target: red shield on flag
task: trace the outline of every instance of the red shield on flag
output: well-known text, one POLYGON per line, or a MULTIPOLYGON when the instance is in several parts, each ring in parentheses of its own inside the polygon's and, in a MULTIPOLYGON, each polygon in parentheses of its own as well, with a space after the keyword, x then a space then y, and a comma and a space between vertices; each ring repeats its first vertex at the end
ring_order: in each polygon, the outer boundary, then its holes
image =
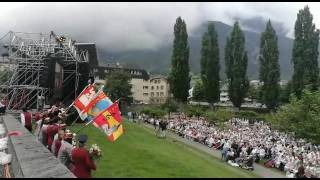
POLYGON ((86 115, 82 113, 86 113, 87 107, 90 103, 94 97, 96 93, 94 87, 94 85, 89 85, 89 86, 85 88, 82 92, 75 100, 73 105, 78 112, 81 119, 84 120, 86 117, 86 115))

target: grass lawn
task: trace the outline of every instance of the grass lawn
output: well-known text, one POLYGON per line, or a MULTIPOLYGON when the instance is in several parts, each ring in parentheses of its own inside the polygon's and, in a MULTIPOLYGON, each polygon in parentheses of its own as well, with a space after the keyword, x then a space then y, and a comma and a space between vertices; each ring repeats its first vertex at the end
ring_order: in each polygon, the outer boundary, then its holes
MULTIPOLYGON (((176 142, 169 138, 165 139, 160 139, 155 136, 152 130, 146 128, 141 125, 129 122, 125 120, 124 123, 125 132, 116 142, 112 143, 107 140, 105 135, 93 126, 91 125, 79 132, 78 135, 83 134, 89 135, 88 146, 95 143, 99 145, 102 150, 103 157, 97 162, 97 169, 93 174, 94 177, 231 177, 238 178, 242 177, 246 178, 251 177, 259 177, 253 172, 238 168, 232 167, 214 157, 179 142, 176 142)), ((75 133, 83 124, 77 124, 72 128, 75 133)))

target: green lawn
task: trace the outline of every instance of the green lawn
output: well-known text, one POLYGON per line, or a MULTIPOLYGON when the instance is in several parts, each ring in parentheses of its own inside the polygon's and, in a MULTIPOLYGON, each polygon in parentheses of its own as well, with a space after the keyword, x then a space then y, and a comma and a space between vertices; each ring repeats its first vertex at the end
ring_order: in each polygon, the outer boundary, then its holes
MULTIPOLYGON (((88 146, 94 143, 97 143, 103 151, 103 157, 97 162, 97 169, 93 174, 94 177, 235 177, 259 177, 252 172, 238 168, 232 167, 216 158, 192 148, 180 142, 176 142, 169 138, 165 139, 159 139, 154 135, 152 130, 137 124, 126 121, 124 123, 125 132, 116 142, 112 143, 108 141, 103 133, 91 125, 83 129, 79 134, 87 134, 89 137, 88 146)), ((72 128, 75 131, 83 125, 78 124, 72 128)))

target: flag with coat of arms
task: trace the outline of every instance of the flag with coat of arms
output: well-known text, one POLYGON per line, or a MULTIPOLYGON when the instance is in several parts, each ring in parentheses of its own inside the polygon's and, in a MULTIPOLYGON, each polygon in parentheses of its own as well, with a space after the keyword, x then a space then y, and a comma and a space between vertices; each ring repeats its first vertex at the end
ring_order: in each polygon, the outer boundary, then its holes
POLYGON ((82 120, 85 120, 87 117, 88 106, 89 106, 92 100, 95 96, 96 92, 94 86, 94 84, 89 84, 91 85, 86 86, 82 92, 80 94, 75 100, 72 104, 77 111, 79 115, 82 120))
POLYGON ((119 109, 118 102, 119 101, 116 101, 110 106, 93 119, 93 120, 96 125, 96 127, 98 127, 106 134, 109 141, 113 142, 116 140, 123 134, 124 130, 122 123, 121 113, 119 109))

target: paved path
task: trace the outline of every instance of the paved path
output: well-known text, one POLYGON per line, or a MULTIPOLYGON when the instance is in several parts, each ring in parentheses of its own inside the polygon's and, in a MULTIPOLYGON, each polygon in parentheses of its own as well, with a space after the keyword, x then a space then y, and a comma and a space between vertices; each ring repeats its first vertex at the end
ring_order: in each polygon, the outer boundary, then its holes
MULTIPOLYGON (((202 151, 220 159, 221 157, 221 152, 217 150, 211 149, 204 145, 181 137, 169 131, 166 132, 167 136, 173 139, 184 143, 192 147, 202 151)), ((254 166, 254 172, 258 175, 264 178, 286 178, 286 176, 282 173, 265 167, 259 164, 255 163, 254 166)), ((140 124, 142 124, 146 127, 153 129, 155 128, 151 125, 143 123, 140 124)))

